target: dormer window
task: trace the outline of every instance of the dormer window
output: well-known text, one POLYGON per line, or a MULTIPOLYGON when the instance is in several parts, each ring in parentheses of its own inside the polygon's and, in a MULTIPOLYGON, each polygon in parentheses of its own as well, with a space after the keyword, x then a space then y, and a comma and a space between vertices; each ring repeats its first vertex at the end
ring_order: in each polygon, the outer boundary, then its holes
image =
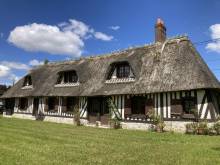
POLYGON ((74 70, 70 70, 72 71, 67 71, 59 72, 58 78, 57 82, 55 86, 57 87, 62 86, 74 86, 79 85, 78 81, 78 77, 76 71, 74 70))
POLYGON ((31 76, 26 76, 24 80, 24 82, 23 86, 31 86, 32 85, 32 81, 31 76))
POLYGON ((117 78, 128 78, 130 75, 130 66, 127 64, 121 64, 116 67, 117 73, 117 78))
POLYGON ((119 63, 115 63, 111 64, 110 73, 109 71, 108 76, 106 82, 107 83, 118 83, 129 82, 133 82, 135 79, 135 77, 131 68, 128 62, 117 62, 119 63))
POLYGON ((30 75, 29 75, 25 77, 24 80, 22 89, 27 89, 32 88, 32 79, 30 75))

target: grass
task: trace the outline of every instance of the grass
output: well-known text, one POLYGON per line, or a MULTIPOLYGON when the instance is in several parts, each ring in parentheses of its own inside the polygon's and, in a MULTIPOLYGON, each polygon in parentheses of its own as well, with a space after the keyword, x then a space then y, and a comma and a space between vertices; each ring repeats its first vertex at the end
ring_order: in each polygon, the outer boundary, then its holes
POLYGON ((156 133, 141 131, 118 130, 84 127, 78 127, 70 125, 60 124, 45 122, 6 118, 0 117, 0 164, 8 165, 9 164, 29 164, 44 165, 56 164, 60 165, 81 164, 112 164, 110 165, 121 164, 131 165, 138 164, 157 164, 161 165, 168 164, 201 164, 199 165, 208 164, 212 165, 216 164, 220 164, 220 137, 216 136, 200 136, 166 133, 156 133))

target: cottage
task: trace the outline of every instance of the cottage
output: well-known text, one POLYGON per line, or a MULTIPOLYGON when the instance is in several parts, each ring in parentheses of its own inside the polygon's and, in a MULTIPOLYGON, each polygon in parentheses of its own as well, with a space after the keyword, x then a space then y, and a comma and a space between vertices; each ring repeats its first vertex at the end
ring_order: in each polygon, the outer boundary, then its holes
POLYGON ((118 118, 121 122, 123 128, 127 128, 148 129, 151 122, 149 119, 148 112, 153 110, 155 114, 161 116, 166 123, 167 127, 178 130, 183 130, 187 122, 195 121, 195 119, 204 120, 211 122, 215 121, 219 117, 220 109, 220 85, 218 81, 199 54, 187 36, 180 36, 172 38, 167 38, 165 25, 162 20, 158 19, 155 26, 155 43, 138 47, 128 49, 110 54, 99 56, 82 58, 77 60, 51 63, 37 67, 19 81, 2 96, 5 100, 7 104, 6 108, 13 116, 18 117, 34 119, 39 114, 43 115, 43 120, 67 123, 72 123, 74 107, 78 107, 80 114, 81 122, 87 125, 99 121, 103 125, 108 125, 110 118, 118 118))

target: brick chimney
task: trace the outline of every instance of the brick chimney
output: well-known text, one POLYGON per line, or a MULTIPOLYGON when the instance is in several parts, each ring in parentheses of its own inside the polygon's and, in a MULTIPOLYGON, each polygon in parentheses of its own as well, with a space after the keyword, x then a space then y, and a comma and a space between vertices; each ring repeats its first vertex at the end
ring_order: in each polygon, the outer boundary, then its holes
POLYGON ((155 26, 155 42, 164 42, 166 39, 166 28, 162 19, 158 18, 155 26))

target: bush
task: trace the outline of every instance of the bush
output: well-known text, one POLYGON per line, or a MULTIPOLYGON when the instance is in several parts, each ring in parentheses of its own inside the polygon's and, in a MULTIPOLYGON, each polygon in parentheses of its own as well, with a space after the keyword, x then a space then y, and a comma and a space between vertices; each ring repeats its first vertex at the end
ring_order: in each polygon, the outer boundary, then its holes
POLYGON ((78 105, 74 106, 74 123, 76 126, 80 126, 81 125, 80 118, 80 112, 78 106, 76 106, 78 105))
POLYGON ((199 122, 197 128, 197 134, 202 135, 207 135, 209 133, 209 129, 207 123, 208 122, 199 122))
POLYGON ((187 124, 186 125, 186 133, 189 134, 196 134, 197 130, 197 123, 189 123, 187 124))
POLYGON ((159 132, 164 132, 164 129, 166 125, 165 125, 164 121, 161 120, 160 122, 156 124, 156 131, 159 132))
POLYGON ((161 116, 160 115, 156 115, 154 111, 154 109, 150 109, 148 113, 148 116, 153 123, 154 125, 154 130, 157 132, 164 132, 164 127, 166 126, 161 116))
POLYGON ((208 133, 209 131, 209 135, 212 135, 210 136, 215 135, 217 134, 217 133, 215 129, 213 128, 215 127, 210 127, 208 133))
POLYGON ((192 123, 186 124, 186 133, 188 134, 192 134, 205 135, 209 134, 209 132, 210 128, 208 127, 207 122, 201 122, 195 123, 196 122, 192 123))
POLYGON ((220 122, 215 123, 213 126, 214 131, 215 130, 218 135, 220 135, 220 122))
POLYGON ((110 124, 111 128, 117 129, 121 128, 121 124, 119 120, 116 118, 110 120, 110 124))

